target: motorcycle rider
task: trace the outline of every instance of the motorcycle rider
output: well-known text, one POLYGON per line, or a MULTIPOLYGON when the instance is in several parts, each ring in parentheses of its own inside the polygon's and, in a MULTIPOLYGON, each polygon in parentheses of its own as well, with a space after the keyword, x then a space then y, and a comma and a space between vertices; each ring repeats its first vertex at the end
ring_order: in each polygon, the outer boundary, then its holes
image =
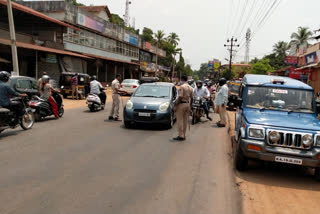
POLYGON ((101 91, 101 89, 105 89, 104 88, 98 80, 97 82, 97 78, 94 74, 94 76, 92 76, 92 81, 90 83, 90 92, 91 94, 95 94, 99 96, 100 99, 102 104, 104 105, 106 101, 106 95, 104 91, 101 91))
POLYGON ((189 85, 193 88, 195 88, 195 84, 193 83, 196 82, 192 79, 187 81, 189 85))
POLYGON ((194 88, 194 96, 196 97, 200 97, 202 99, 203 107, 204 110, 207 117, 211 122, 212 120, 212 119, 209 115, 209 109, 207 99, 211 98, 210 97, 210 93, 207 88, 203 86, 203 82, 201 80, 197 80, 196 83, 196 88, 194 88))
POLYGON ((53 91, 54 92, 59 93, 59 91, 55 90, 49 82, 50 82, 50 78, 48 75, 44 75, 43 77, 42 75, 42 86, 40 90, 40 97, 45 100, 48 100, 51 106, 52 111, 56 119, 59 119, 58 108, 58 106, 56 102, 52 96, 51 96, 53 91))
POLYGON ((12 89, 9 85, 6 84, 10 78, 10 74, 9 73, 5 71, 1 71, 0 74, 0 106, 4 108, 6 108, 15 113, 16 113, 16 115, 20 116, 24 115, 25 112, 23 111, 24 107, 22 103, 21 102, 13 101, 10 100, 10 96, 28 97, 27 96, 27 94, 22 94, 18 93, 12 89))

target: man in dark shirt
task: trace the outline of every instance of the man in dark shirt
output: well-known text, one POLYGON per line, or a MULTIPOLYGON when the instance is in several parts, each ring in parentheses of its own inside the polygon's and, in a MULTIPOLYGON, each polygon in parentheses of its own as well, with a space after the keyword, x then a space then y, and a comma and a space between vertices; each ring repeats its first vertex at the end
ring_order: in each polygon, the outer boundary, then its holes
POLYGON ((10 86, 5 83, 9 81, 10 75, 9 73, 5 71, 1 71, 0 74, 0 106, 4 108, 6 108, 20 115, 24 113, 23 110, 23 105, 19 102, 14 101, 10 101, 10 96, 16 96, 25 97, 28 95, 24 94, 20 94, 14 91, 10 86))

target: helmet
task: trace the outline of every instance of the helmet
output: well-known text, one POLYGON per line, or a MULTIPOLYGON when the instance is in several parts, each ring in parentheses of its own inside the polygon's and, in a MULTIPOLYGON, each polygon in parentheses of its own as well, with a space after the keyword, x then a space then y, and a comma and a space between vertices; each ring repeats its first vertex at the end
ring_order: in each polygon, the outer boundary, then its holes
POLYGON ((200 80, 198 80, 196 81, 196 85, 198 88, 202 88, 203 84, 204 83, 200 80))
POLYGON ((50 78, 48 75, 43 75, 42 78, 42 82, 45 83, 49 82, 50 78))
POLYGON ((209 81, 205 84, 209 87, 213 86, 212 85, 212 82, 210 81, 209 81))
POLYGON ((97 78, 94 74, 92 77, 92 80, 97 80, 97 78))
POLYGON ((226 79, 225 78, 221 78, 219 81, 219 85, 222 86, 226 84, 226 79))
POLYGON ((1 71, 0 74, 0 80, 4 82, 7 82, 8 81, 10 77, 10 73, 9 73, 6 71, 1 71))
POLYGON ((188 84, 191 85, 195 82, 194 81, 193 79, 189 80, 188 79, 188 84))

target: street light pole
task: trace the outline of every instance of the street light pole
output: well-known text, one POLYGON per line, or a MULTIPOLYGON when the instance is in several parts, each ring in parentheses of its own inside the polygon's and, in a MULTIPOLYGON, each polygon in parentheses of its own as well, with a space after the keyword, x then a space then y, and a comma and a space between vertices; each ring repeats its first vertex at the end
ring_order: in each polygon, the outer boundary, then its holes
POLYGON ((10 32, 11 46, 12 58, 13 70, 19 77, 18 55, 17 57, 17 54, 16 39, 14 23, 12 7, 11 2, 11 0, 7 0, 7 8, 8 12, 9 26, 10 32))
POLYGON ((235 39, 232 37, 230 41, 228 38, 227 42, 229 43, 229 42, 232 44, 228 45, 225 44, 224 47, 230 47, 230 54, 229 67, 229 71, 231 75, 232 71, 231 73, 232 65, 233 50, 234 52, 233 48, 234 46, 238 47, 241 45, 237 45, 235 44, 237 41, 237 39, 235 39))

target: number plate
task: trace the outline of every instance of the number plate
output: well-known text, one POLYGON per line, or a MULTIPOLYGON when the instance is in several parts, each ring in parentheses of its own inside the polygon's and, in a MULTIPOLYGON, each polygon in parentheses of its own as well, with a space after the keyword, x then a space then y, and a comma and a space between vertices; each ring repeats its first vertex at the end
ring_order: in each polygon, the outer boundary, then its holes
POLYGON ((298 165, 302 165, 302 159, 290 158, 278 156, 276 156, 275 159, 276 162, 286 163, 298 165))
POLYGON ((93 104, 93 102, 88 102, 89 105, 93 104))
POLYGON ((138 113, 139 116, 144 117, 150 117, 152 115, 149 113, 143 113, 142 112, 138 113))

